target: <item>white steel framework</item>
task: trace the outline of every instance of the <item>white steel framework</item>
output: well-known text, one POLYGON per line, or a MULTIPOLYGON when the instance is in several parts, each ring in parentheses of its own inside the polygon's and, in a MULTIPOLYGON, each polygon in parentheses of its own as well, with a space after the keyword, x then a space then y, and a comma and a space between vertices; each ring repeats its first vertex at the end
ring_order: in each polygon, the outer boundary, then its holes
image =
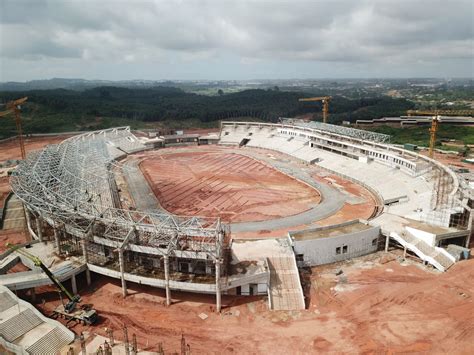
POLYGON ((133 233, 133 243, 157 248, 165 255, 171 255, 177 250, 204 252, 213 260, 220 260, 222 253, 224 235, 229 229, 216 218, 180 217, 162 213, 144 212, 133 210, 126 210, 121 208, 112 166, 120 166, 114 159, 120 151, 125 153, 142 149, 127 126, 88 133, 70 138, 57 145, 50 145, 38 152, 30 154, 27 159, 20 164, 13 175, 11 181, 12 190, 22 200, 29 210, 54 227, 63 226, 66 232, 83 239, 88 235, 99 235, 110 240, 121 242, 124 249, 133 233))

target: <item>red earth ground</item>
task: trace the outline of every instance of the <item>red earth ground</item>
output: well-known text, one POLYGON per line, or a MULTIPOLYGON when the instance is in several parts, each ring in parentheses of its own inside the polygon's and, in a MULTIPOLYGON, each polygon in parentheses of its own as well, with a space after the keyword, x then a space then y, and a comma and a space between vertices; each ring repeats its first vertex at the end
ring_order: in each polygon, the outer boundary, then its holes
MULTIPOLYGON (((102 316, 102 322, 93 327, 74 326, 73 330, 77 332, 84 330, 105 336, 105 327, 112 328, 117 339, 123 339, 121 327, 126 324, 130 333, 136 333, 140 348, 156 352, 158 343, 162 343, 166 352, 179 351, 182 332, 194 354, 270 354, 336 353, 395 354, 418 353, 471 354, 474 334, 474 260, 460 262, 443 274, 426 270, 420 265, 410 261, 402 263, 396 260, 394 254, 378 253, 352 261, 314 268, 309 276, 309 309, 302 311, 283 312, 268 311, 265 299, 241 297, 224 297, 222 314, 213 313, 214 296, 172 292, 174 302, 169 308, 164 305, 164 291, 153 288, 129 283, 130 295, 124 300, 121 294, 120 281, 96 276, 90 290, 82 289, 83 302, 92 303, 102 316), (197 316, 204 312, 208 317, 205 321, 197 316), (343 269, 343 275, 335 276, 335 270, 343 269)), ((57 292, 43 288, 44 293, 37 292, 38 307, 48 314, 59 303, 57 292)))
POLYGON ((257 160, 240 154, 221 152, 179 152, 171 154, 153 155, 147 157, 140 163, 140 167, 163 208, 177 215, 194 215, 206 217, 221 217, 224 222, 260 221, 302 213, 320 202, 320 196, 317 190, 297 180, 292 178, 257 160))

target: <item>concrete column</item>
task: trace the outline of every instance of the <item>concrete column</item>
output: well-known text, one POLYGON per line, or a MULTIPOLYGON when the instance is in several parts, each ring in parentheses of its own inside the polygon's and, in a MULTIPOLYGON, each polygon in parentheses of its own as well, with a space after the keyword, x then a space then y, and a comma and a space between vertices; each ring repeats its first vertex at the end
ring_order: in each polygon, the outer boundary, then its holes
POLYGON ((31 301, 32 303, 36 303, 36 294, 35 289, 34 287, 30 289, 30 293, 31 301))
POLYGON ((72 291, 75 296, 78 293, 77 288, 76 277, 74 273, 71 278, 72 291))
POLYGON ((39 216, 37 217, 36 218, 36 222, 37 236, 40 242, 41 241, 42 243, 43 239, 42 222, 42 221, 40 216, 39 216))
POLYGON ((389 244, 389 237, 390 239, 389 235, 386 236, 385 245, 385 252, 388 252, 389 244))
POLYGON ((466 239, 465 248, 469 248, 471 237, 471 232, 470 232, 466 239))
POLYGON ((406 246, 404 248, 403 257, 404 261, 406 259, 407 247, 406 246))
POLYGON ((28 227, 32 228, 31 227, 32 225, 31 222, 31 215, 29 210, 24 206, 23 205, 24 209, 24 212, 26 220, 28 227))
POLYGON ((215 273, 216 281, 215 279, 216 285, 216 310, 219 314, 221 310, 221 297, 220 278, 220 268, 221 262, 220 260, 216 260, 215 263, 215 273))
POLYGON ((55 246, 57 250, 58 254, 61 254, 60 242, 60 238, 59 236, 61 232, 55 227, 53 229, 54 236, 55 246))
POLYGON ((165 279, 166 300, 166 304, 168 307, 171 303, 171 300, 169 282, 169 256, 165 254, 164 259, 165 279))
MULTIPOLYGON (((88 241, 85 237, 83 240, 82 238, 82 253, 83 251, 84 262, 87 264, 89 262, 87 249, 88 241)), ((88 286, 90 286, 91 282, 91 276, 90 271, 87 266, 85 273, 86 271, 86 281, 88 286)))
POLYGON ((126 297, 127 295, 127 288, 126 281, 124 277, 124 261, 123 250, 121 249, 119 249, 119 263, 121 276, 121 280, 123 297, 126 297))

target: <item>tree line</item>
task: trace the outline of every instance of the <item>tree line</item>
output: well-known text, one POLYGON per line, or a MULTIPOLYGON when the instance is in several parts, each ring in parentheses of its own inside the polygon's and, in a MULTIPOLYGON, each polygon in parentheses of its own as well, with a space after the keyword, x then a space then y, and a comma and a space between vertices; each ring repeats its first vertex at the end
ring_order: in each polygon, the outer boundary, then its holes
MULTIPOLYGON (((28 95, 29 99, 23 110, 26 133, 56 132, 60 131, 98 129, 126 124, 138 127, 152 123, 165 123, 173 122, 178 125, 182 123, 185 127, 191 121, 193 126, 217 126, 218 121, 240 118, 252 118, 268 122, 276 122, 279 117, 292 117, 308 114, 313 115, 315 120, 321 118, 321 103, 302 103, 297 100, 310 94, 302 92, 292 92, 273 89, 257 89, 213 96, 200 95, 186 92, 178 88, 168 87, 136 88, 111 87, 107 86, 78 91, 61 89, 6 92, 0 92, 0 103, 28 95)), ((350 121, 400 115, 414 107, 413 103, 404 99, 396 99, 385 96, 379 96, 356 99, 350 99, 343 96, 334 96, 330 106, 330 123, 338 124, 345 120, 350 121)), ((14 134, 13 120, 6 120, 0 127, 0 138, 14 134)))

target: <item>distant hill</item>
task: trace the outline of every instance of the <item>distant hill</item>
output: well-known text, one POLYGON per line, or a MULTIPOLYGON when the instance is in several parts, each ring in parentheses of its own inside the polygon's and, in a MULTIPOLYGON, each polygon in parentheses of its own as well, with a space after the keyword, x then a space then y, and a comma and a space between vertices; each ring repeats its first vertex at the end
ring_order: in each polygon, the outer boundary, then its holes
POLYGON ((157 86, 176 86, 176 83, 169 81, 136 80, 113 81, 101 80, 71 79, 61 78, 51 78, 53 79, 35 80, 24 82, 0 82, 0 91, 17 91, 40 90, 62 89, 75 90, 84 90, 97 87, 108 86, 134 88, 147 88, 157 86))

